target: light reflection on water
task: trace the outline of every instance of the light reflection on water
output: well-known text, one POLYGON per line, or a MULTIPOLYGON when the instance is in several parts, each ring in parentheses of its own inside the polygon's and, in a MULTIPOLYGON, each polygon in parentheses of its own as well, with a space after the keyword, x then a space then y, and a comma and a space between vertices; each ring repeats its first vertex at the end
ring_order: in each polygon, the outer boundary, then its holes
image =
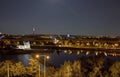
MULTIPOLYGON (((57 67, 64 63, 64 61, 70 61, 68 60, 73 61, 85 55, 82 55, 84 54, 78 55, 75 53, 72 54, 64 53, 64 51, 60 51, 60 53, 57 53, 56 51, 52 53, 42 54, 40 52, 40 55, 49 55, 50 57, 50 59, 46 61, 52 65, 57 66, 57 67)), ((28 65, 30 57, 30 54, 23 54, 19 55, 5 55, 0 57, 0 61, 9 60, 21 61, 24 65, 28 65)))
MULTIPOLYGON (((80 57, 84 57, 87 55, 82 53, 78 55, 76 54, 78 53, 70 53, 72 54, 68 53, 64 52, 65 51, 60 51, 60 53, 56 53, 58 52, 56 51, 52 53, 42 54, 39 55, 49 55, 50 57, 49 61, 48 59, 47 62, 48 64, 53 65, 56 67, 60 67, 60 65, 64 64, 65 61, 69 61, 74 62, 72 61, 82 58, 80 57)), ((8 60, 12 60, 12 59, 17 61, 21 61, 24 65, 28 65, 30 57, 30 54, 22 54, 20 55, 5 55, 0 57, 0 61, 8 60)), ((93 54, 89 55, 86 56, 93 56, 93 54)), ((118 57, 113 57, 116 58, 118 59, 118 57)), ((112 57, 108 56, 111 58, 114 58, 112 57)), ((41 66, 43 66, 42 63, 41 66)))
POLYGON ((84 56, 84 54, 78 55, 76 53, 70 54, 62 52, 58 54, 59 53, 55 52, 50 55, 51 56, 50 63, 57 67, 58 67, 66 61, 72 61, 73 63, 73 61, 78 59, 83 56, 84 56))
POLYGON ((17 56, 18 60, 22 62, 23 63, 25 63, 23 64, 27 66, 29 62, 30 56, 29 54, 24 54, 26 55, 19 55, 17 56))
MULTIPOLYGON (((75 53, 71 54, 65 53, 62 51, 59 53, 57 53, 56 51, 52 53, 47 54, 49 53, 45 54, 41 54, 40 52, 40 55, 49 55, 50 57, 49 61, 48 59, 47 62, 48 64, 53 65, 57 67, 58 67, 66 61, 72 61, 73 63, 73 61, 78 59, 83 56, 86 56, 83 54, 78 55, 75 53)), ((28 54, 24 54, 26 55, 19 55, 17 56, 18 60, 24 63, 24 65, 28 65, 30 57, 30 55, 28 54)), ((43 59, 42 58, 42 60, 43 60, 43 59)))

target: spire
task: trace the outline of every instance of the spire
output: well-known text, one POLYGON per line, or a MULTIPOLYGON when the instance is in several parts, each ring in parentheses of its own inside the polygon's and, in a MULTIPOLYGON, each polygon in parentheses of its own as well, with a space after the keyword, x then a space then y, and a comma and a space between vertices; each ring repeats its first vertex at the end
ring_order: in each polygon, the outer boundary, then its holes
POLYGON ((33 26, 33 36, 35 33, 35 28, 33 26))

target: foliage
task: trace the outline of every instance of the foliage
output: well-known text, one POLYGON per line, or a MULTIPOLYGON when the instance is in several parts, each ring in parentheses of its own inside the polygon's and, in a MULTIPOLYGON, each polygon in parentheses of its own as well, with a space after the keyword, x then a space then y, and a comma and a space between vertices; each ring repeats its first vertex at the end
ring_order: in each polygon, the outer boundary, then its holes
POLYGON ((20 62, 16 63, 15 62, 14 66, 11 67, 13 74, 13 76, 19 76, 23 77, 26 73, 26 69, 22 63, 20 62))
MULTIPOLYGON (((46 77, 120 77, 120 63, 119 59, 118 61, 114 61, 110 60, 113 62, 109 63, 109 61, 106 61, 103 57, 99 56, 100 57, 93 56, 95 57, 87 57, 86 59, 86 57, 73 62, 68 61, 66 62, 58 68, 56 68, 53 66, 47 66, 46 69, 46 77), (106 67, 107 65, 107 69, 106 67)), ((8 60, 1 62, 0 63, 0 77, 7 77, 9 73, 9 76, 11 77, 38 77, 39 73, 41 77, 43 77, 43 73, 44 72, 40 71, 40 67, 39 63, 40 64, 38 60, 33 58, 30 58, 29 64, 28 66, 24 66, 22 62, 17 62, 8 60)))
POLYGON ((113 77, 120 77, 120 62, 115 62, 109 69, 110 73, 111 72, 110 76, 113 77))
POLYGON ((40 68, 39 65, 40 67, 39 61, 37 59, 31 58, 30 59, 29 66, 26 68, 27 72, 28 75, 35 76, 37 73, 38 75, 38 72, 40 68))
POLYGON ((55 67, 51 67, 51 66, 47 68, 47 77, 54 77, 54 75, 56 71, 55 67))

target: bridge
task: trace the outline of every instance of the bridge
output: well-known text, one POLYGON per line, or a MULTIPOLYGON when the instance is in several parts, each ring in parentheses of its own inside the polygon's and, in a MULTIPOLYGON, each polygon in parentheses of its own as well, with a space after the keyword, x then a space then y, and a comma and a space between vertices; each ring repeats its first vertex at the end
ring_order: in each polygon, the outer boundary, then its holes
POLYGON ((20 54, 24 54, 39 53, 54 53, 52 52, 57 51, 59 53, 63 51, 65 51, 66 54, 66 52, 71 54, 72 53, 80 54, 81 53, 89 54, 90 53, 95 53, 97 56, 97 54, 101 54, 101 53, 107 56, 108 55, 116 56, 120 56, 120 48, 106 48, 102 47, 104 48, 90 47, 81 47, 67 46, 62 46, 48 45, 43 45, 45 46, 41 45, 43 46, 31 46, 31 48, 29 49, 24 49, 10 48, 1 48, 0 51, 0 55, 6 55, 10 54, 8 55, 20 54))
POLYGON ((0 53, 1 55, 14 54, 22 54, 39 53, 51 53, 55 50, 59 52, 64 51, 68 51, 70 53, 75 53, 79 54, 80 53, 84 53, 89 54, 87 53, 92 53, 94 52, 95 54, 102 53, 106 55, 115 55, 119 56, 120 52, 120 38, 116 38, 102 37, 101 38, 95 37, 79 37, 77 36, 69 38, 62 35, 58 37, 57 35, 42 35, 30 36, 32 35, 26 36, 16 36, 10 35, 5 37, 0 40, 0 50, 1 48, 0 53), (24 50, 24 42, 29 42, 30 44, 31 45, 27 47, 31 47, 29 48, 31 49, 27 48, 26 49, 27 45, 24 50), (20 48, 21 46, 23 48, 20 48), (19 48, 17 48, 18 46, 19 48))

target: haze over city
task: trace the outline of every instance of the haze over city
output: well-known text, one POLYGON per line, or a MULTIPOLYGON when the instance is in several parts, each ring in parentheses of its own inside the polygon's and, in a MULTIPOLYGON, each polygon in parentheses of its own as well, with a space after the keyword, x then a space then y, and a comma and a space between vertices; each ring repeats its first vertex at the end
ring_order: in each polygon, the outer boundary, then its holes
POLYGON ((36 33, 39 34, 66 34, 85 35, 102 35, 119 36, 120 34, 120 29, 119 31, 120 25, 119 19, 120 21, 120 1, 118 0, 0 0, 0 32, 14 34, 31 34, 32 32, 33 27, 36 29, 36 33))

